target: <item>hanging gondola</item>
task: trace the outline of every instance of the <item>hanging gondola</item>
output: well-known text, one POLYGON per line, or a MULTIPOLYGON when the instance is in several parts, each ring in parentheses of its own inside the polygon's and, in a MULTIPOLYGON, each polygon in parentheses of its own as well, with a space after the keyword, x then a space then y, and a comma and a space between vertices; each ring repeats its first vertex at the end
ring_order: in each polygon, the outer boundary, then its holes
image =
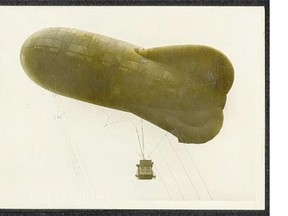
POLYGON ((138 167, 136 175, 136 178, 137 176, 139 180, 149 180, 156 177, 154 174, 153 169, 153 164, 152 160, 148 160, 142 159, 144 160, 140 160, 139 164, 135 165, 138 167))
MULTIPOLYGON (((138 168, 135 176, 140 180, 149 180, 156 177, 154 174, 153 169, 153 164, 152 160, 149 160, 145 159, 145 153, 144 138, 143 125, 142 120, 141 118, 141 123, 142 141, 142 146, 141 144, 137 128, 136 126, 136 131, 138 138, 141 154, 142 159, 140 160, 139 164, 136 164, 137 168, 138 168)), ((149 159, 149 156, 148 157, 149 159)))

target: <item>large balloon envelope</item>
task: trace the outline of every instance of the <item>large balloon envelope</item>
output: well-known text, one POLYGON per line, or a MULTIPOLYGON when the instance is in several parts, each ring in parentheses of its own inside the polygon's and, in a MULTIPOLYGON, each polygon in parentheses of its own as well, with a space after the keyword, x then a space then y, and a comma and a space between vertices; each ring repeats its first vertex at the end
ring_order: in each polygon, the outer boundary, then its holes
POLYGON ((68 28, 48 28, 35 33, 24 42, 21 51, 21 65, 30 78, 43 87, 51 91, 59 94, 99 105, 130 112, 154 124, 176 136, 181 143, 204 143, 215 137, 219 132, 223 123, 223 111, 226 101, 226 96, 232 85, 234 78, 234 73, 232 65, 226 56, 214 48, 198 45, 188 45, 170 46, 146 49, 115 39, 101 35, 68 28))

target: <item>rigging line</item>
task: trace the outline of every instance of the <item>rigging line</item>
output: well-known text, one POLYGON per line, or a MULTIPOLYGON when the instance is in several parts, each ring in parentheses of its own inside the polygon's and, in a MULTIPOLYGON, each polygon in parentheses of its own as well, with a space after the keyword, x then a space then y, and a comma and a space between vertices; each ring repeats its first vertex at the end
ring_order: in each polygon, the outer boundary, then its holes
POLYGON ((159 147, 163 140, 167 135, 167 132, 160 140, 159 142, 158 140, 158 143, 150 153, 148 156, 148 159, 152 153, 153 153, 155 149, 159 147))
POLYGON ((82 187, 83 187, 82 184, 82 179, 83 181, 80 169, 78 165, 77 160, 74 155, 73 150, 71 146, 70 140, 68 140, 68 148, 70 155, 73 166, 74 171, 76 175, 76 180, 77 180, 79 189, 81 194, 84 199, 85 195, 85 192, 83 192, 82 187))
MULTIPOLYGON (((76 164, 76 167, 78 171, 77 174, 78 179, 79 177, 80 183, 80 189, 81 187, 82 188, 86 185, 87 185, 85 178, 83 174, 83 172, 81 168, 81 164, 79 162, 74 148, 76 148, 73 145, 68 133, 66 126, 64 126, 66 131, 69 145, 70 150, 72 157, 73 162, 74 160, 74 164, 76 164), (84 184, 84 185, 81 184, 85 183, 84 184)), ((81 189, 82 193, 88 194, 87 193, 87 191, 84 191, 83 193, 82 189, 81 189)))
MULTIPOLYGON (((86 181, 82 172, 81 165, 78 160, 77 157, 77 155, 75 151, 77 147, 77 145, 73 145, 73 142, 71 140, 72 133, 69 130, 65 116, 63 116, 63 121, 61 121, 65 129, 65 133, 66 132, 69 144, 71 146, 71 150, 73 155, 73 157, 76 163, 79 170, 80 178, 81 176, 83 181, 86 185, 86 181)), ((59 107, 62 111, 63 109, 62 104, 60 98, 59 100, 59 107)), ((81 156, 80 153, 79 156, 81 156)))
MULTIPOLYGON (((68 143, 68 147, 72 161, 73 166, 77 181, 81 189, 81 179, 86 183, 84 178, 83 177, 82 171, 74 151, 73 152, 73 147, 67 130, 67 126, 66 125, 64 120, 64 122, 62 121, 61 120, 62 115, 60 115, 60 123, 64 129, 64 130, 66 133, 68 143)), ((63 114, 63 109, 61 101, 58 94, 53 94, 53 96, 55 96, 56 108, 59 116, 61 110, 63 114)), ((86 196, 83 193, 82 189, 81 192, 82 196, 86 196)), ((55 88, 56 86, 56 81, 54 84, 55 88)), ((67 111, 66 109, 65 113, 67 111)))
POLYGON ((200 178, 204 185, 211 199, 212 200, 213 200, 212 196, 203 178, 202 179, 202 174, 201 176, 199 169, 198 171, 198 166, 197 168, 196 164, 193 159, 192 156, 188 150, 186 146, 187 145, 184 145, 187 152, 192 162, 195 167, 197 172, 200 177, 200 178))
POLYGON ((137 127, 137 126, 131 118, 131 117, 129 113, 127 113, 127 116, 131 123, 136 127, 137 127))
POLYGON ((107 118, 105 123, 104 126, 105 128, 108 124, 109 120, 110 120, 111 116, 106 113, 105 108, 101 110, 103 111, 101 112, 104 112, 107 118))
POLYGON ((106 121, 104 125, 104 127, 108 127, 106 126, 111 125, 113 124, 123 122, 128 120, 122 120, 126 118, 122 116, 120 118, 116 118, 114 121, 110 120, 114 118, 112 118, 113 116, 113 114, 109 115, 109 113, 108 115, 105 109, 108 109, 106 108, 105 108, 101 110, 106 116, 107 117, 106 121))
MULTIPOLYGON (((92 182, 89 175, 87 170, 82 156, 78 146, 76 142, 74 142, 74 145, 72 144, 73 145, 75 149, 78 154, 78 157, 80 161, 79 167, 81 172, 82 173, 82 171, 81 166, 84 170, 84 175, 83 176, 84 182, 92 191, 92 196, 94 197, 96 194, 91 182, 92 182), (88 183, 87 185, 86 181, 87 179, 88 183)), ((69 130, 69 126, 67 124, 67 120, 65 115, 63 118, 66 129, 72 138, 73 140, 73 133, 69 130)), ((72 143, 71 140, 70 142, 72 143)))
POLYGON ((59 119, 62 118, 64 115, 71 107, 68 107, 65 111, 61 111, 62 113, 61 115, 59 110, 59 114, 56 116, 58 120, 59 119))
MULTIPOLYGON (((76 159, 74 154, 73 151, 70 139, 67 133, 66 128, 62 121, 60 121, 60 125, 61 124, 63 129, 66 134, 68 143, 68 150, 70 154, 71 159, 74 171, 76 175, 76 179, 81 189, 81 175, 78 163, 77 164, 77 159, 76 159)), ((60 99, 59 99, 57 94, 55 94, 55 99, 57 111, 58 113, 60 112, 61 104, 60 99)), ((82 189, 81 192, 82 196, 84 196, 82 189)), ((67 143, 66 141, 65 143, 67 143)))
POLYGON ((92 194, 94 198, 96 194, 95 188, 94 190, 94 186, 93 188, 91 181, 92 182, 87 170, 85 165, 81 154, 77 145, 76 146, 76 151, 77 151, 82 165, 84 169, 84 174, 85 172, 84 180, 86 175, 87 179, 88 177, 88 184, 89 184, 88 186, 91 190, 92 188, 92 194))
POLYGON ((108 126, 109 125, 117 124, 118 123, 122 123, 128 120, 117 120, 110 122, 111 123, 107 122, 105 123, 104 127, 108 126))
POLYGON ((179 191, 183 200, 185 200, 184 196, 178 183, 176 178, 171 169, 166 159, 160 149, 157 150, 159 151, 167 166, 174 179, 174 181, 175 181, 179 191))
MULTIPOLYGON (((139 154, 139 150, 138 147, 136 151, 135 146, 136 145, 131 145, 131 149, 136 153, 137 156, 139 154)), ((130 137, 134 140, 134 138, 135 138, 133 133, 129 133, 130 137)), ((129 119, 125 121, 131 122, 129 120, 129 119)), ((133 143, 129 142, 129 143, 133 144, 134 142, 133 143)), ((139 137, 138 140, 139 142, 139 137)))
POLYGON ((144 159, 143 156, 141 144, 139 134, 137 128, 137 126, 133 120, 132 120, 130 115, 128 114, 127 116, 129 120, 127 120, 135 126, 135 127, 138 140, 140 148, 142 158, 144 159))
POLYGON ((164 187, 170 198, 171 201, 172 199, 171 195, 168 190, 168 189, 164 183, 164 182, 157 168, 157 167, 154 166, 155 169, 157 173, 157 176, 159 176, 162 183, 164 187))
MULTIPOLYGON (((184 145, 187 152, 194 166, 195 167, 198 174, 200 178, 203 183, 205 188, 206 188, 206 190, 208 193, 211 199, 212 200, 213 200, 212 196, 209 190, 208 189, 208 188, 203 178, 202 177, 201 173, 200 175, 200 171, 199 171, 197 166, 196 165, 196 164, 193 159, 191 155, 186 146, 187 145, 184 145)), ((178 132, 176 128, 175 130, 176 132, 179 137, 180 137, 178 132)))
MULTIPOLYGON (((79 163, 77 159, 77 157, 73 149, 73 144, 72 146, 71 138, 69 134, 65 120, 63 121, 62 122, 62 117, 61 120, 60 120, 66 134, 70 149, 70 150, 72 154, 72 159, 73 159, 78 170, 78 173, 81 179, 81 176, 83 181, 84 181, 81 170, 79 163)), ((59 113, 62 109, 63 110, 62 104, 60 99, 59 97, 57 101, 59 106, 58 105, 57 109, 59 113)))
MULTIPOLYGON (((89 175, 84 162, 83 158, 81 154, 78 146, 77 143, 73 143, 71 139, 72 138, 73 140, 73 133, 69 130, 69 126, 68 126, 66 117, 64 114, 72 107, 68 107, 64 113, 62 114, 63 118, 63 122, 62 120, 61 122, 65 129, 67 136, 70 148, 71 153, 73 157, 73 159, 76 164, 78 170, 78 174, 82 180, 84 184, 86 193, 89 196, 93 195, 91 196, 95 197, 96 194, 91 182, 92 182, 89 175)), ((58 98, 58 105, 59 103, 58 112, 60 108, 60 112, 61 110, 62 112, 63 108, 60 98, 58 98)))
POLYGON ((185 171, 186 174, 195 192, 198 198, 199 201, 200 199, 200 197, 190 177, 188 174, 188 173, 183 163, 180 159, 179 156, 175 150, 169 138, 167 136, 167 139, 170 145, 177 157, 185 171))
POLYGON ((138 127, 135 127, 138 140, 139 144, 142 157, 144 160, 144 157, 142 148, 139 135, 137 128, 138 127))
POLYGON ((142 139, 143 153, 143 157, 145 160, 145 155, 144 142, 144 138, 143 125, 142 121, 143 122, 142 118, 141 117, 141 127, 142 135, 142 139))
MULTIPOLYGON (((161 149, 158 148, 158 150, 160 154, 167 166, 171 174, 172 175, 177 186, 183 200, 185 200, 185 199, 178 183, 176 178, 171 169, 168 163, 161 150, 161 149)), ((150 131, 148 130, 147 130, 150 135, 152 139, 156 146, 156 142, 153 136, 152 136, 150 131)))

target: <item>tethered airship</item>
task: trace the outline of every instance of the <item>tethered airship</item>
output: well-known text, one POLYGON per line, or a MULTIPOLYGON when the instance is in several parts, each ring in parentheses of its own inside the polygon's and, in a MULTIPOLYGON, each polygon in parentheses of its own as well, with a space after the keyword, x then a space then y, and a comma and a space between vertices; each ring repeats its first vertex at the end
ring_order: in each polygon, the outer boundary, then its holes
POLYGON ((181 143, 191 143, 198 144, 207 142, 218 134, 223 124, 223 111, 226 101, 226 96, 232 85, 234 78, 234 71, 231 63, 225 55, 213 48, 200 45, 178 45, 145 49, 122 41, 105 36, 69 28, 47 28, 35 33, 26 40, 21 49, 20 59, 24 70, 32 80, 41 86, 55 93, 102 106, 120 110, 130 112, 154 124, 176 136, 181 143))

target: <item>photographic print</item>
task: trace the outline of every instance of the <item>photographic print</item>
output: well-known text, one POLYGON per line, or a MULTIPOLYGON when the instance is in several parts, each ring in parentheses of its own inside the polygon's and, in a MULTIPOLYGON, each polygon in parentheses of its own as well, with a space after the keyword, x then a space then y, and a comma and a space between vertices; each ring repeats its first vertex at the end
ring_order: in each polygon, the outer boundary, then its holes
POLYGON ((265 204, 265 6, 244 7, 236 6, 138 6, 134 7, 124 6, 32 6, 0 6, 1 37, 0 46, 2 52, 0 78, 1 109, 0 140, 0 208, 41 209, 173 209, 264 210, 265 204))

